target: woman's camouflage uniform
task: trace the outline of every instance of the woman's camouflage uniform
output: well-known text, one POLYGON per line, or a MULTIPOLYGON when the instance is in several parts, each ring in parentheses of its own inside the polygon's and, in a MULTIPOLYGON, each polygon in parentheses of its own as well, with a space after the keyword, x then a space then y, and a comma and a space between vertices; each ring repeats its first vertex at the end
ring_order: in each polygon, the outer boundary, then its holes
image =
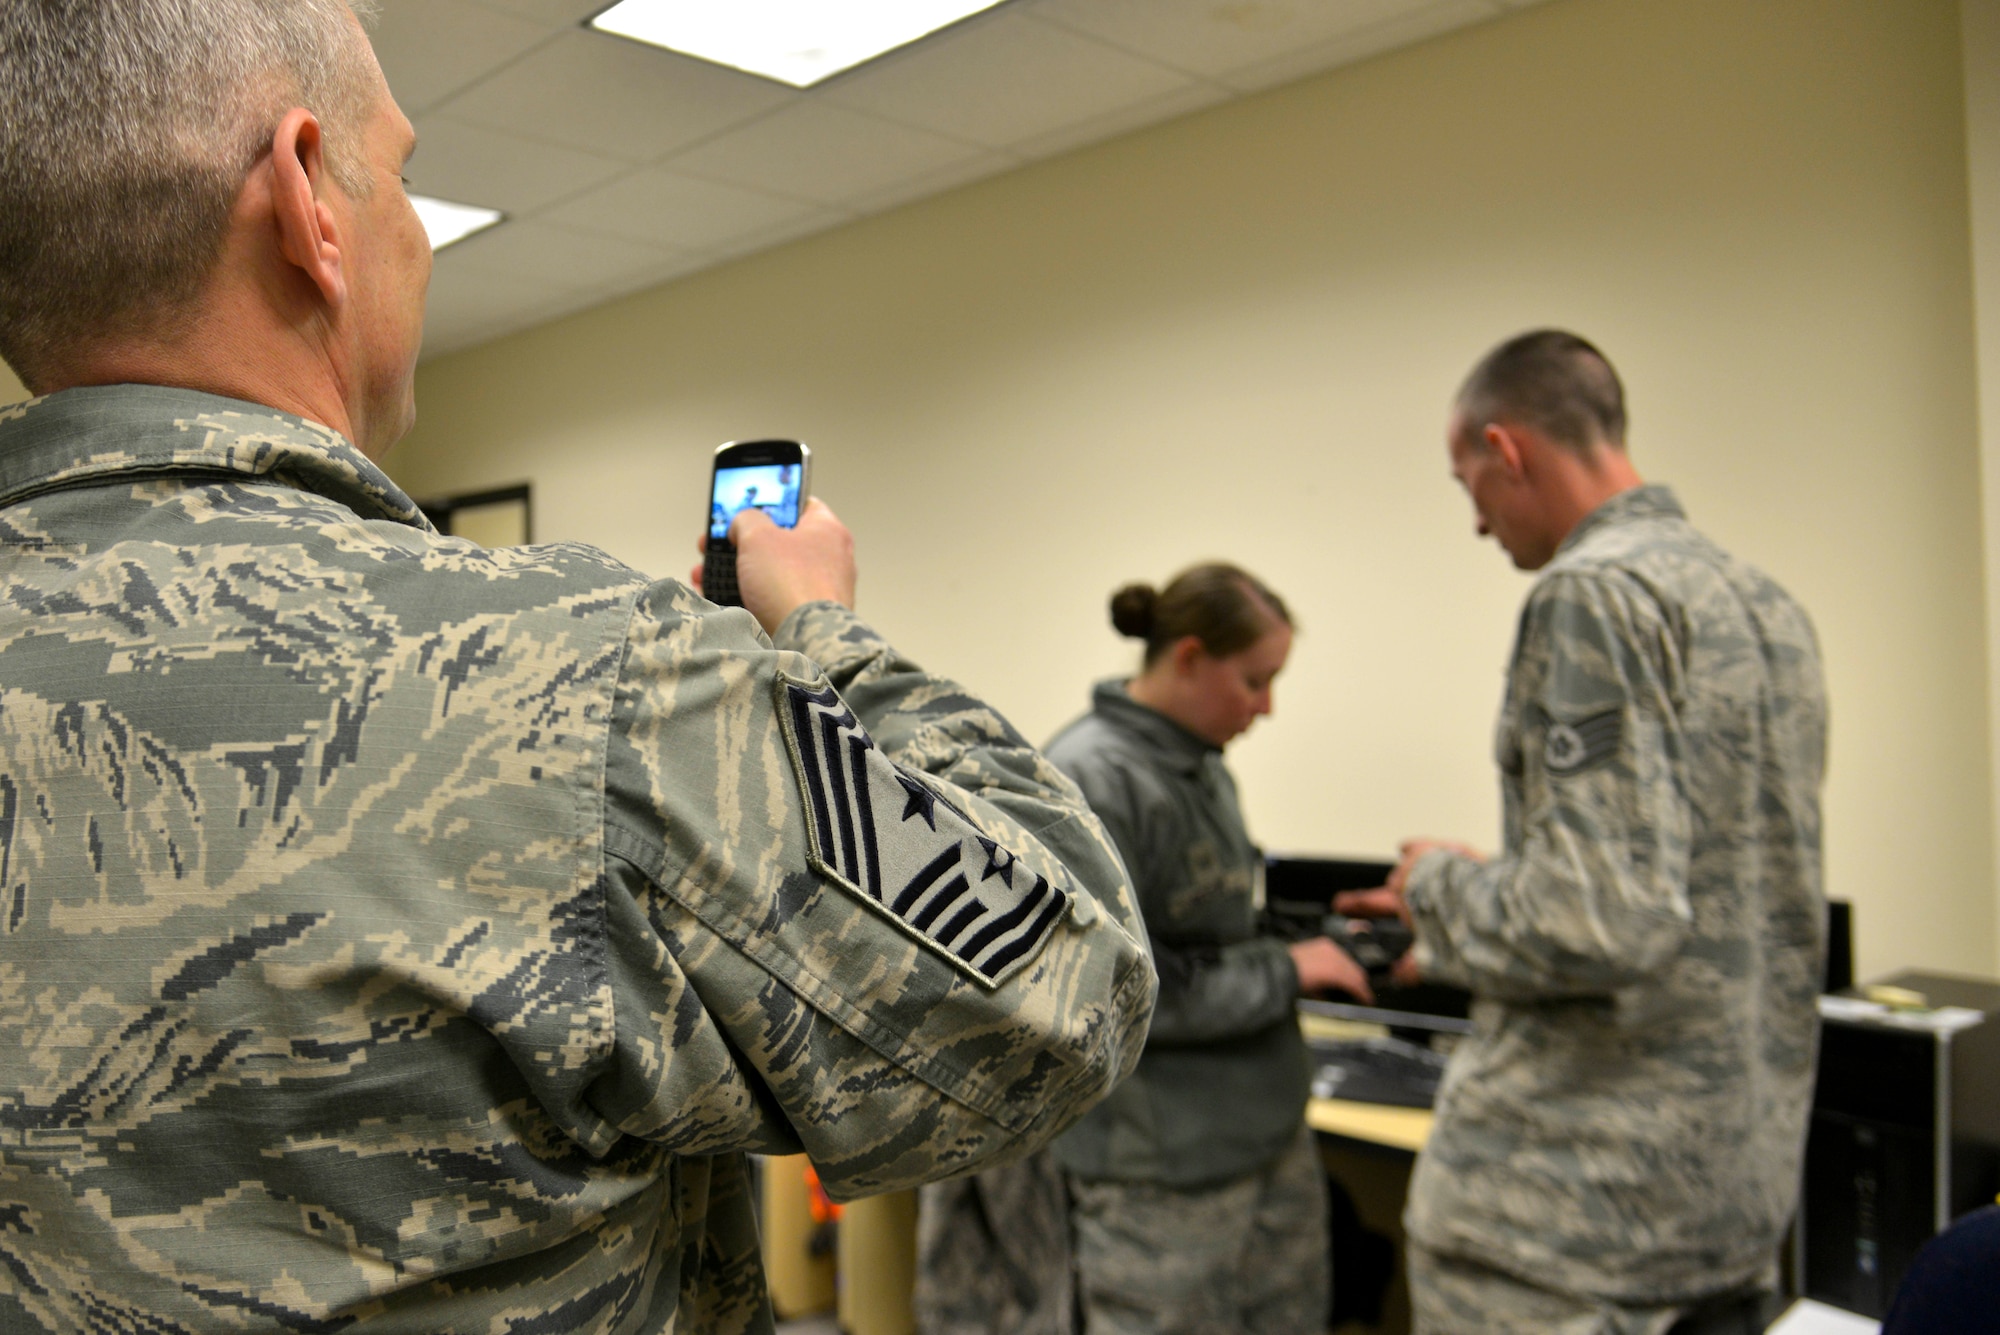
POLYGON ((1131 698, 1121 682, 1097 687, 1090 712, 1049 742, 1048 757, 1076 780, 1126 860, 1142 908, 1160 978, 1159 999, 1135 1075, 1055 1142, 1051 1151, 1072 1179, 1074 1236, 1087 1331, 1315 1333, 1323 1328, 1331 1287, 1323 1169, 1303 1121, 1311 1072, 1296 1012, 1299 979, 1286 942, 1264 930, 1259 900, 1262 854, 1249 837, 1221 751, 1131 698))
POLYGON ((1307 1055, 1296 1017, 1298 977, 1285 941, 1261 931, 1256 894, 1261 855, 1244 828, 1234 784, 1218 749, 1131 698, 1121 682, 1104 682, 1093 693, 1092 710, 1049 742, 1048 756, 1076 779, 1123 855, 1138 890, 1160 975, 1160 996, 1139 1070, 1047 1152, 1004 1168, 925 1189, 919 1236, 918 1316, 921 1335, 1071 1335, 1075 1330, 1279 1334, 1321 1331, 1331 1295, 1323 1170, 1303 1118, 1309 1087, 1307 1055))

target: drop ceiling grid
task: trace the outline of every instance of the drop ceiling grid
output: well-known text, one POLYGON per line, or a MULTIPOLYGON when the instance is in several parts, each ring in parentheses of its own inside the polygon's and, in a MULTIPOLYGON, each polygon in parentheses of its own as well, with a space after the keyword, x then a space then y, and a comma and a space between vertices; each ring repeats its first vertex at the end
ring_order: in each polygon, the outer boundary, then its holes
POLYGON ((607 0, 384 0, 374 39, 392 89, 420 132, 410 176, 417 191, 505 209, 509 222, 438 254, 424 355, 463 348, 736 257, 1075 148, 1529 5, 1537 0, 1014 0, 806 91, 581 28, 607 0))

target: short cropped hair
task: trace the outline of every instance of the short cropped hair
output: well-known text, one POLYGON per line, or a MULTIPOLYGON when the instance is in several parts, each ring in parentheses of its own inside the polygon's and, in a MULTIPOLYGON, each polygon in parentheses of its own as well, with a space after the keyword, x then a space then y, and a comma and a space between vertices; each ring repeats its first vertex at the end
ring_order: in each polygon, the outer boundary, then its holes
POLYGON ((349 15, 373 16, 372 0, 0 0, 0 354, 33 389, 70 358, 108 336, 148 336, 171 332, 220 259, 231 207, 285 110, 302 104, 321 118, 329 170, 344 189, 363 196, 369 187, 356 142, 372 106, 372 79, 364 38, 354 31, 349 15))
POLYGON ((1585 339, 1562 330, 1546 329, 1521 334, 1496 347, 1473 369, 1455 400, 1462 418, 1472 430, 1493 422, 1511 419, 1537 431, 1560 445, 1581 452, 1600 442, 1623 449, 1627 423, 1622 384, 1607 357, 1585 339))
POLYGON ((1112 624, 1122 635, 1146 641, 1144 662, 1149 666, 1181 639, 1192 634, 1211 657, 1225 657, 1249 648, 1277 625, 1293 626, 1291 615, 1279 596, 1251 574, 1229 563, 1209 562, 1185 569, 1159 591, 1144 582, 1125 585, 1114 594, 1110 603, 1112 624))

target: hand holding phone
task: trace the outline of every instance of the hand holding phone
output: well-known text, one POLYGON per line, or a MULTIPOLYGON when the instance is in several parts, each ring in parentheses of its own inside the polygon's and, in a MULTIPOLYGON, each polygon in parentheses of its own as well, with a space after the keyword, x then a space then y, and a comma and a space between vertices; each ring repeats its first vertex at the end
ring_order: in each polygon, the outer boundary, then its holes
POLYGON ((733 525, 744 607, 773 635, 790 613, 808 602, 829 601, 853 608, 856 578, 852 536, 831 509, 817 497, 809 500, 797 527, 781 529, 757 510, 739 515, 733 525))
POLYGON ((731 523, 745 509, 757 509, 782 528, 796 527, 807 502, 810 450, 800 442, 774 439, 723 444, 715 453, 704 547, 702 591, 709 600, 723 606, 743 606, 737 578, 736 550, 729 537, 731 523))

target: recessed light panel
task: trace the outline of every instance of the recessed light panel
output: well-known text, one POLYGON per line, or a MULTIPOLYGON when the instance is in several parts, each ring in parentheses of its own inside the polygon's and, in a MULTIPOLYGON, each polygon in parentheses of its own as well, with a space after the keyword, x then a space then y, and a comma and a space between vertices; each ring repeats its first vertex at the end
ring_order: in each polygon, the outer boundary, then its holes
POLYGON ((590 21, 594 28, 804 88, 971 15, 993 7, 1001 0, 622 0, 590 21))
POLYGON ((411 193, 409 197, 423 225, 434 252, 501 221, 504 215, 498 210, 479 206, 466 205, 411 193))

